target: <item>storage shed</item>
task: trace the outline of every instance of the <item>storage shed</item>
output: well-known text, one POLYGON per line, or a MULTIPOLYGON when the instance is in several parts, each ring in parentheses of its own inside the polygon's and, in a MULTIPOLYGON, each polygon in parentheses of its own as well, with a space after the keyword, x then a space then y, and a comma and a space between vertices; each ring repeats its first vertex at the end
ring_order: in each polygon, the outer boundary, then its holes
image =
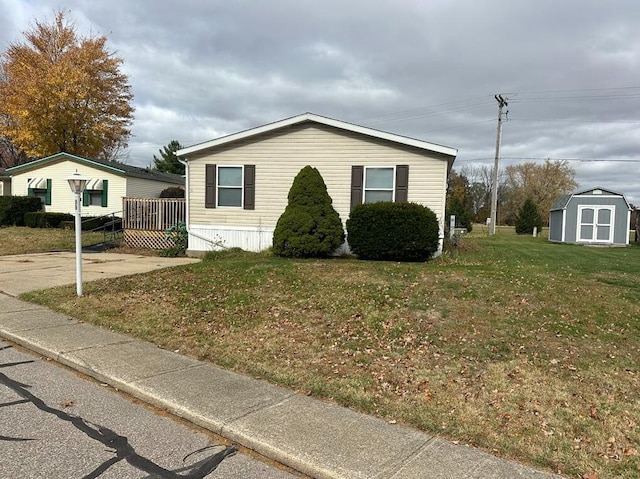
POLYGON ((607 189, 597 187, 576 192, 572 194, 559 197, 554 203, 550 211, 549 234, 549 241, 568 243, 614 245, 628 245, 631 207, 624 195, 607 189))

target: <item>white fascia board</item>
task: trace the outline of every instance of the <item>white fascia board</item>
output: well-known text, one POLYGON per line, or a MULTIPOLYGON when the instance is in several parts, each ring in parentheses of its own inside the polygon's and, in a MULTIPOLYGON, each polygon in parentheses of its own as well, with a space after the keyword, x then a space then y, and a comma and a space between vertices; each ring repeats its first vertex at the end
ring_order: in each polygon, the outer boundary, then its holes
POLYGON ((255 136, 281 128, 301 123, 306 121, 310 121, 357 133, 423 149, 453 157, 457 156, 457 149, 427 142, 411 138, 365 127, 321 116, 311 113, 305 113, 300 115, 289 118, 232 134, 202 143, 181 149, 176 152, 176 156, 188 157, 188 155, 231 142, 255 136))

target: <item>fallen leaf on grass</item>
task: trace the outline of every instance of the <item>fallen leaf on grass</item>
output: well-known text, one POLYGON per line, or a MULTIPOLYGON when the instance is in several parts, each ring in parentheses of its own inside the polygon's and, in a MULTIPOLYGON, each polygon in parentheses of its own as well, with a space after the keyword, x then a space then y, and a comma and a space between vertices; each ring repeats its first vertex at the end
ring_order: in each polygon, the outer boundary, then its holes
POLYGON ((598 479, 598 474, 594 472, 591 472, 583 474, 582 479, 598 479))

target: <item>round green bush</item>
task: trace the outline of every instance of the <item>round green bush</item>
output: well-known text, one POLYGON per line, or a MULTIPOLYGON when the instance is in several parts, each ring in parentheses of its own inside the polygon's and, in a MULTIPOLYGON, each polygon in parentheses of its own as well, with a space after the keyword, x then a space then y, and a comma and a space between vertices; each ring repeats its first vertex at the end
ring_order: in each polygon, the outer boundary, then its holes
POLYGON ((355 207, 346 223, 348 236, 347 241, 352 252, 362 259, 375 260, 410 261, 426 261, 438 250, 439 242, 439 227, 437 218, 434 212, 425 206, 414 203, 377 202, 379 203, 362 204, 355 207))
POLYGON ((339 215, 332 205, 332 201, 327 192, 326 186, 318 170, 307 165, 298 174, 294 180, 288 196, 288 205, 278 221, 273 235, 273 251, 276 255, 286 257, 326 257, 332 254, 344 241, 344 230, 339 215))
POLYGON ((185 198, 185 192, 184 188, 180 187, 168 187, 161 192, 159 197, 162 198, 185 198))

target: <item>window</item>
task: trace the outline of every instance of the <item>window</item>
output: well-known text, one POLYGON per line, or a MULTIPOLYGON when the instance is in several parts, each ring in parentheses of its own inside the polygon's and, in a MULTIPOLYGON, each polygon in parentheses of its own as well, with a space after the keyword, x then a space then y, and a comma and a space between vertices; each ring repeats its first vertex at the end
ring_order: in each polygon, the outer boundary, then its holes
POLYGON ((205 208, 230 207, 238 207, 248 210, 255 210, 255 165, 231 166, 211 164, 205 164, 205 183, 204 198, 205 208))
POLYGON ((372 203, 382 201, 408 202, 409 165, 367 167, 360 165, 353 165, 351 171, 351 191, 350 206, 352 211, 358 205, 362 203, 372 203))
POLYGON ((243 168, 240 166, 218 166, 217 176, 218 180, 217 188, 218 192, 217 199, 217 205, 220 207, 242 207, 243 177, 243 168))
POLYGON ((46 204, 47 193, 47 189, 33 189, 32 192, 34 197, 41 199, 43 205, 46 204))
POLYGON ((370 203, 394 200, 394 167, 365 167, 364 196, 364 203, 370 203))
POLYGON ((102 206, 102 191, 100 190, 87 190, 88 198, 88 205, 91 206, 102 206))
POLYGON ((85 190, 83 192, 83 206, 89 206, 108 207, 108 180, 92 179, 87 182, 85 190))
POLYGON ((52 181, 51 179, 37 178, 30 178, 27 180, 28 196, 40 198, 43 205, 51 205, 51 199, 52 181))

